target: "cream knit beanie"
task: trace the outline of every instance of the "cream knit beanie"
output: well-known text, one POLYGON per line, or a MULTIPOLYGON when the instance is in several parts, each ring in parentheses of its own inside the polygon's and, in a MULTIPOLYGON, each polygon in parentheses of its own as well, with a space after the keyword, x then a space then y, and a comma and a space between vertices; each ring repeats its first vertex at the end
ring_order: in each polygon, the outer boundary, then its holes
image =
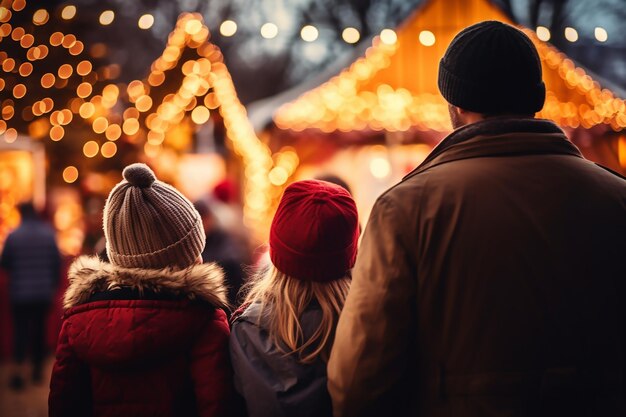
POLYGON ((205 234, 200 216, 189 200, 173 187, 157 180, 152 170, 146 164, 136 163, 126 167, 123 171, 124 180, 116 185, 109 195, 104 208, 103 223, 108 256, 111 263, 119 266, 131 268, 158 269, 169 267, 184 268, 193 265, 200 255, 205 245, 205 234))

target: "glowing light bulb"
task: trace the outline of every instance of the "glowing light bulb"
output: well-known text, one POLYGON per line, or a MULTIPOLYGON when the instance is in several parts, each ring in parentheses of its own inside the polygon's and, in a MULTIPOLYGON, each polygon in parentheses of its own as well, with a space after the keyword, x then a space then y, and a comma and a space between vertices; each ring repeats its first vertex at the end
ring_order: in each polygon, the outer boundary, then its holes
POLYGON ((77 168, 73 166, 69 166, 64 169, 62 174, 63 180, 67 183, 73 183, 78 179, 79 173, 77 168))
POLYGON ((576 42, 578 39, 578 33, 575 28, 567 27, 565 29, 565 37, 568 41, 572 42, 576 42))
POLYGON ((543 26, 538 26, 536 29, 536 33, 538 38, 542 41, 546 42, 550 40, 551 36, 551 34, 549 29, 543 26))
POLYGON ((76 16, 76 6, 72 5, 68 5, 64 7, 62 11, 61 16, 64 20, 69 20, 76 16))
POLYGON ((231 20, 225 20, 220 26, 219 31, 220 29, 220 34, 225 37, 229 37, 234 35, 235 34, 237 30, 237 23, 231 20))
POLYGON ((383 29, 380 34, 380 38, 383 43, 388 45, 392 45, 396 43, 397 41, 397 35, 395 31, 391 29, 383 29))
POLYGON ((419 36, 419 40, 422 45, 427 46, 431 46, 435 44, 436 40, 436 38, 433 32, 426 30, 424 30, 420 32, 419 36))
POLYGON ((304 41, 308 42, 312 42, 316 40, 317 39, 319 35, 319 31, 318 30, 315 26, 309 25, 305 25, 301 30, 301 37, 304 41))
POLYGON ((262 25, 261 30, 261 36, 264 38, 268 39, 272 39, 276 37, 278 33, 278 27, 273 23, 266 23, 262 25))
POLYGON ((349 28, 345 28, 342 32, 342 37, 345 42, 351 44, 353 44, 359 41, 360 37, 360 33, 357 29, 352 27, 347 27, 349 28))
POLYGON ((106 10, 101 13, 99 19, 99 23, 104 26, 105 25, 110 25, 113 21, 115 17, 114 11, 110 10, 106 10))
POLYGON ((594 34, 596 39, 600 42, 606 42, 608 39, 608 35, 607 30, 601 27, 596 27, 594 30, 594 34))
POLYGON ((138 27, 145 30, 150 28, 153 26, 154 22, 154 16, 151 14, 144 14, 139 18, 138 23, 138 27))

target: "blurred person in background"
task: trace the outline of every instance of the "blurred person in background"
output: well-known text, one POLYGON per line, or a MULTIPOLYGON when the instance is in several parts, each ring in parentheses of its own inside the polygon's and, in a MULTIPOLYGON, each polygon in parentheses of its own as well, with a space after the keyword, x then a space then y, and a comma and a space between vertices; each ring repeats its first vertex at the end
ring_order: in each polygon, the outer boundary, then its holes
POLYGON ((61 257, 55 239, 55 233, 52 227, 38 215, 32 203, 28 202, 17 206, 21 216, 21 225, 7 237, 0 260, 0 266, 7 272, 9 279, 9 298, 13 317, 14 339, 14 369, 10 382, 11 388, 18 390, 24 388, 26 369, 25 359, 29 350, 32 358, 32 379, 36 384, 43 381, 43 362, 45 351, 45 325, 48 312, 60 281, 61 257))
POLYGON ((215 262, 224 270, 226 283, 228 290, 228 297, 230 305, 236 305, 236 301, 237 295, 244 281, 244 274, 243 265, 247 259, 245 248, 233 233, 222 227, 214 211, 215 202, 202 200, 194 203, 194 205, 201 217, 206 237, 206 243, 201 255, 203 263, 210 263, 215 262))

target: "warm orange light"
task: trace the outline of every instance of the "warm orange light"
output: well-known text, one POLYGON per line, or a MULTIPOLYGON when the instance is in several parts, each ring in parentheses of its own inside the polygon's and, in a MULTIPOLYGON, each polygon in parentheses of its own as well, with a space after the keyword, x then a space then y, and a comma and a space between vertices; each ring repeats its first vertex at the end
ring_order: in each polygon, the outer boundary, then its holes
POLYGON ((139 129, 139 123, 137 119, 133 118, 128 118, 130 119, 125 120, 123 124, 123 130, 126 135, 134 135, 139 129))
POLYGON ((197 106, 197 107, 193 109, 191 116, 193 122, 197 124, 203 124, 207 122, 210 116, 210 110, 203 106, 197 106))
POLYGON ((73 166, 69 166, 64 169, 62 174, 63 180, 67 183, 73 183, 78 179, 79 173, 77 168, 73 166))
POLYGON ((200 32, 202 28, 202 24, 199 20, 195 19, 190 19, 185 25, 185 32, 186 32, 190 35, 194 35, 199 33, 200 32))
POLYGON ((49 41, 51 46, 59 46, 62 44, 63 40, 63 34, 60 32, 54 32, 50 37, 49 41))
POLYGON ((46 23, 49 19, 49 15, 47 11, 44 9, 39 9, 34 13, 33 18, 33 23, 36 25, 42 25, 46 23))
POLYGON ((99 18, 99 21, 101 25, 108 25, 112 23, 115 17, 115 16, 114 12, 110 10, 105 10, 107 11, 102 12, 99 18))
POLYGON ((145 112, 149 110, 152 106, 153 103, 151 97, 147 95, 143 95, 138 98, 135 104, 136 108, 141 112, 145 112))
POLYGON ((77 88, 77 95, 78 97, 85 98, 92 94, 92 85, 87 82, 82 82, 77 88))
POLYGON ((42 87, 47 88, 49 88, 53 86, 55 82, 55 77, 52 73, 47 73, 43 75, 41 79, 41 83, 42 87))
POLYGON ((34 43, 34 39, 33 35, 29 34, 25 34, 20 40, 20 46, 23 48, 30 48, 34 43))
POLYGON ((14 115, 14 107, 10 105, 8 105, 2 108, 2 118, 6 120, 10 120, 14 115))
POLYGON ((7 60, 6 58, 2 64, 2 69, 6 72, 12 72, 15 67, 15 60, 12 58, 8 58, 7 60))
POLYGON ((158 86, 162 84, 165 80, 165 76, 163 72, 159 71, 154 71, 152 72, 151 72, 148 78, 148 83, 152 86, 158 86))
POLYGON ((108 126, 108 120, 104 117, 97 117, 93 122, 92 127, 94 132, 97 133, 104 133, 108 126))
POLYGON ((101 152, 102 156, 106 158, 110 158, 114 156, 115 155, 117 151, 117 147, 115 143, 113 142, 107 142, 101 145, 101 152))
POLYGON ((24 28, 18 26, 14 28, 11 34, 11 39, 12 39, 18 43, 25 34, 25 32, 24 28))
POLYGON ((100 148, 97 142, 93 141, 89 141, 84 144, 83 148, 83 152, 86 157, 91 158, 92 158, 98 154, 100 148))
POLYGON ((21 64, 19 68, 19 72, 22 77, 26 77, 28 76, 32 73, 33 69, 33 65, 29 62, 25 62, 21 64))
POLYGON ((90 102, 85 102, 80 106, 79 113, 82 118, 86 119, 92 117, 95 112, 95 105, 90 102))
POLYGON ((83 52, 84 48, 84 44, 80 41, 76 41, 69 49, 69 53, 74 56, 78 55, 83 52))
POLYGON ((154 16, 150 14, 144 14, 139 18, 138 23, 139 28, 146 30, 153 26, 154 22, 154 16))
POLYGON ((20 11, 24 9, 26 5, 26 1, 24 0, 14 0, 11 6, 15 11, 20 11))
POLYGON ((62 127, 58 125, 57 126, 53 126, 50 130, 50 137, 53 141, 57 141, 61 140, 64 136, 65 132, 63 127, 62 127))
POLYGON ((5 121, 4 120, 0 120, 0 134, 6 133, 5 132, 7 128, 7 125, 5 121))
POLYGON ((46 97, 41 101, 43 104, 43 112, 45 113, 49 112, 53 109, 54 105, 54 103, 52 99, 48 97, 46 97))
POLYGON ((78 75, 85 76, 90 73, 92 69, 92 65, 90 61, 84 60, 77 65, 76 71, 78 75))
POLYGON ((68 78, 72 75, 73 71, 73 69, 71 65, 67 64, 64 64, 60 66, 58 70, 58 74, 59 78, 63 79, 67 79, 68 78))
POLYGON ((76 7, 73 5, 66 5, 62 10, 61 17, 65 20, 69 20, 76 16, 76 7))
POLYGON ((10 143, 14 143, 18 136, 17 130, 13 128, 8 128, 4 134, 4 138, 5 142, 10 143))
POLYGON ((120 137, 122 132, 120 126, 117 124, 112 124, 107 127, 107 128, 105 132, 105 135, 108 140, 112 141, 116 141, 120 137))
POLYGON ((68 34, 63 37, 63 39, 62 43, 63 47, 70 49, 77 41, 76 36, 72 34, 68 34))
POLYGON ((27 91, 26 86, 23 84, 18 84, 14 86, 13 91, 13 95, 16 99, 20 99, 26 95, 27 91))

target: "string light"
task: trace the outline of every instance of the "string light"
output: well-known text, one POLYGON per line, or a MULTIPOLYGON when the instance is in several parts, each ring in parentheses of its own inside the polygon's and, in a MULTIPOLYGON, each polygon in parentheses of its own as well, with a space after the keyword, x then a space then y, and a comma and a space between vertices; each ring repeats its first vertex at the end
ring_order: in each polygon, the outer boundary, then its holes
POLYGON ((49 20, 49 16, 48 12, 44 9, 39 9, 34 13, 33 18, 33 23, 36 25, 41 25, 45 24, 49 20))
POLYGON ((95 157, 99 152, 99 146, 97 142, 93 141, 89 141, 84 144, 83 149, 83 153, 86 157, 91 158, 95 157))
POLYGON ((420 32, 419 36, 419 40, 421 44, 428 47, 434 45, 436 41, 436 38, 433 32, 426 30, 424 30, 420 32))
POLYGON ((144 14, 139 18, 138 23, 138 27, 145 30, 150 28, 153 26, 154 22, 154 16, 151 14, 144 14))
POLYGON ((63 179, 66 183, 74 183, 78 178, 79 174, 78 169, 74 166, 67 166, 63 171, 62 175, 63 179))
POLYGON ((232 20, 225 20, 220 26, 219 31, 220 29, 220 34, 225 37, 230 37, 234 35, 237 31, 237 23, 232 20))
POLYGON ((99 19, 99 23, 104 26, 105 25, 110 25, 113 21, 115 17, 115 13, 111 10, 106 10, 101 13, 99 19))
POLYGON ((300 34, 302 39, 307 42, 311 42, 315 41, 318 37, 319 36, 319 32, 317 28, 311 25, 305 25, 301 30, 300 34))
POLYGON ((100 151, 103 157, 108 158, 112 158, 117 152, 117 145, 113 142, 107 142, 103 144, 102 145, 100 151))
POLYGON ((566 39, 570 42, 576 42, 578 39, 578 33, 575 29, 570 27, 566 27, 564 32, 565 36, 566 39))
POLYGON ((383 43, 388 45, 392 45, 396 43, 397 41, 397 35, 395 31, 391 29, 383 29, 380 34, 380 38, 383 43))
POLYGON ((536 29, 536 33, 538 38, 542 41, 546 42, 550 40, 551 34, 548 28, 547 28, 543 26, 538 26, 536 29))
POLYGON ((74 5, 66 5, 62 10, 61 17, 65 20, 69 20, 75 17, 77 9, 74 5))
POLYGON ((594 30, 594 35, 596 39, 600 42, 606 42, 608 39, 608 34, 606 30, 604 28, 600 27, 596 27, 594 30))
POLYGON ((358 30, 356 28, 350 27, 346 27, 342 32, 342 38, 346 43, 353 44, 358 42, 360 38, 360 34, 358 30))
POLYGON ((278 27, 273 23, 266 23, 262 25, 261 30, 261 36, 264 38, 268 39, 272 39, 276 37, 278 33, 278 27))

